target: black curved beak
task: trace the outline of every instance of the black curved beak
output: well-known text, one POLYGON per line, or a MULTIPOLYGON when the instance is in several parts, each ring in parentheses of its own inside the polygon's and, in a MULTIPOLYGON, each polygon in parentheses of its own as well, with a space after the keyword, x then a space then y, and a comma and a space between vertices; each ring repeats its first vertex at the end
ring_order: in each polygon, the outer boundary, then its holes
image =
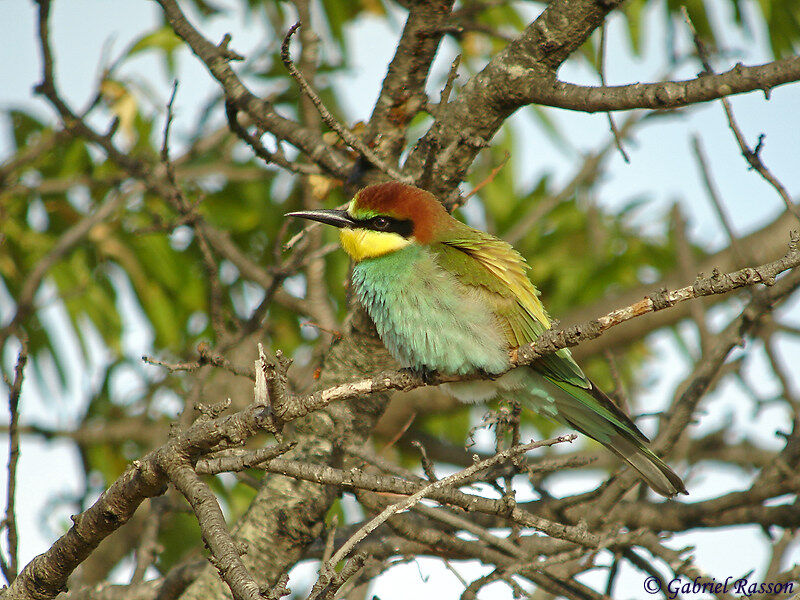
POLYGON ((356 223, 345 210, 312 210, 308 211, 302 211, 286 213, 285 216, 290 217, 294 217, 308 219, 341 228, 346 228, 353 227, 356 223))

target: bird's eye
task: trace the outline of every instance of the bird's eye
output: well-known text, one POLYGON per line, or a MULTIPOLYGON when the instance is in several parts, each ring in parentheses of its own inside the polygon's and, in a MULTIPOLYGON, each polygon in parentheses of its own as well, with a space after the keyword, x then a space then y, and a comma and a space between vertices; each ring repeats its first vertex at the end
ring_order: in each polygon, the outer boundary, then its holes
POLYGON ((390 225, 390 220, 385 217, 376 217, 372 220, 372 224, 375 229, 378 230, 384 231, 388 229, 390 225))

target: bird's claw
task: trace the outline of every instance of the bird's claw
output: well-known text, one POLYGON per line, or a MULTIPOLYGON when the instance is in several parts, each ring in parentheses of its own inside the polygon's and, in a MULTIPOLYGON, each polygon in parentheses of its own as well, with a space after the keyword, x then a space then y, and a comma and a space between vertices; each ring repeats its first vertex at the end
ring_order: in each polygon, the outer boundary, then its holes
POLYGON ((500 375, 488 372, 488 371, 479 368, 477 371, 481 378, 493 381, 497 380, 500 376, 500 375))
POLYGON ((404 367, 402 370, 422 380, 425 384, 429 385, 434 384, 438 377, 438 373, 435 369, 431 369, 424 367, 420 368, 404 367))

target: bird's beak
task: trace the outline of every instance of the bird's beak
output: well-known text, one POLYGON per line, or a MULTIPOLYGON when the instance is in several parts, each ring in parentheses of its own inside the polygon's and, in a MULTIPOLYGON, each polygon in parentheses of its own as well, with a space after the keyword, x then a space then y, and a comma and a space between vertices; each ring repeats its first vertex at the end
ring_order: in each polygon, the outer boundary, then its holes
POLYGON ((349 228, 354 226, 355 222, 345 210, 312 210, 308 211, 302 211, 287 213, 284 216, 302 218, 320 222, 326 224, 341 228, 349 228))

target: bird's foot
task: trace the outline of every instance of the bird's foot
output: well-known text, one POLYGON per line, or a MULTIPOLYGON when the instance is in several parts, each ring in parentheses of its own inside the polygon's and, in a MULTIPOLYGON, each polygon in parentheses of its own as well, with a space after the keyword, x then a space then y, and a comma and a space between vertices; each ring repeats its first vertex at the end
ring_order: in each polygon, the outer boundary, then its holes
POLYGON ((438 376, 438 371, 424 367, 415 368, 411 367, 404 367, 402 370, 422 380, 425 384, 429 385, 434 384, 438 376))
POLYGON ((481 378, 493 381, 497 380, 501 376, 498 374, 491 373, 483 369, 479 368, 477 371, 481 378))

